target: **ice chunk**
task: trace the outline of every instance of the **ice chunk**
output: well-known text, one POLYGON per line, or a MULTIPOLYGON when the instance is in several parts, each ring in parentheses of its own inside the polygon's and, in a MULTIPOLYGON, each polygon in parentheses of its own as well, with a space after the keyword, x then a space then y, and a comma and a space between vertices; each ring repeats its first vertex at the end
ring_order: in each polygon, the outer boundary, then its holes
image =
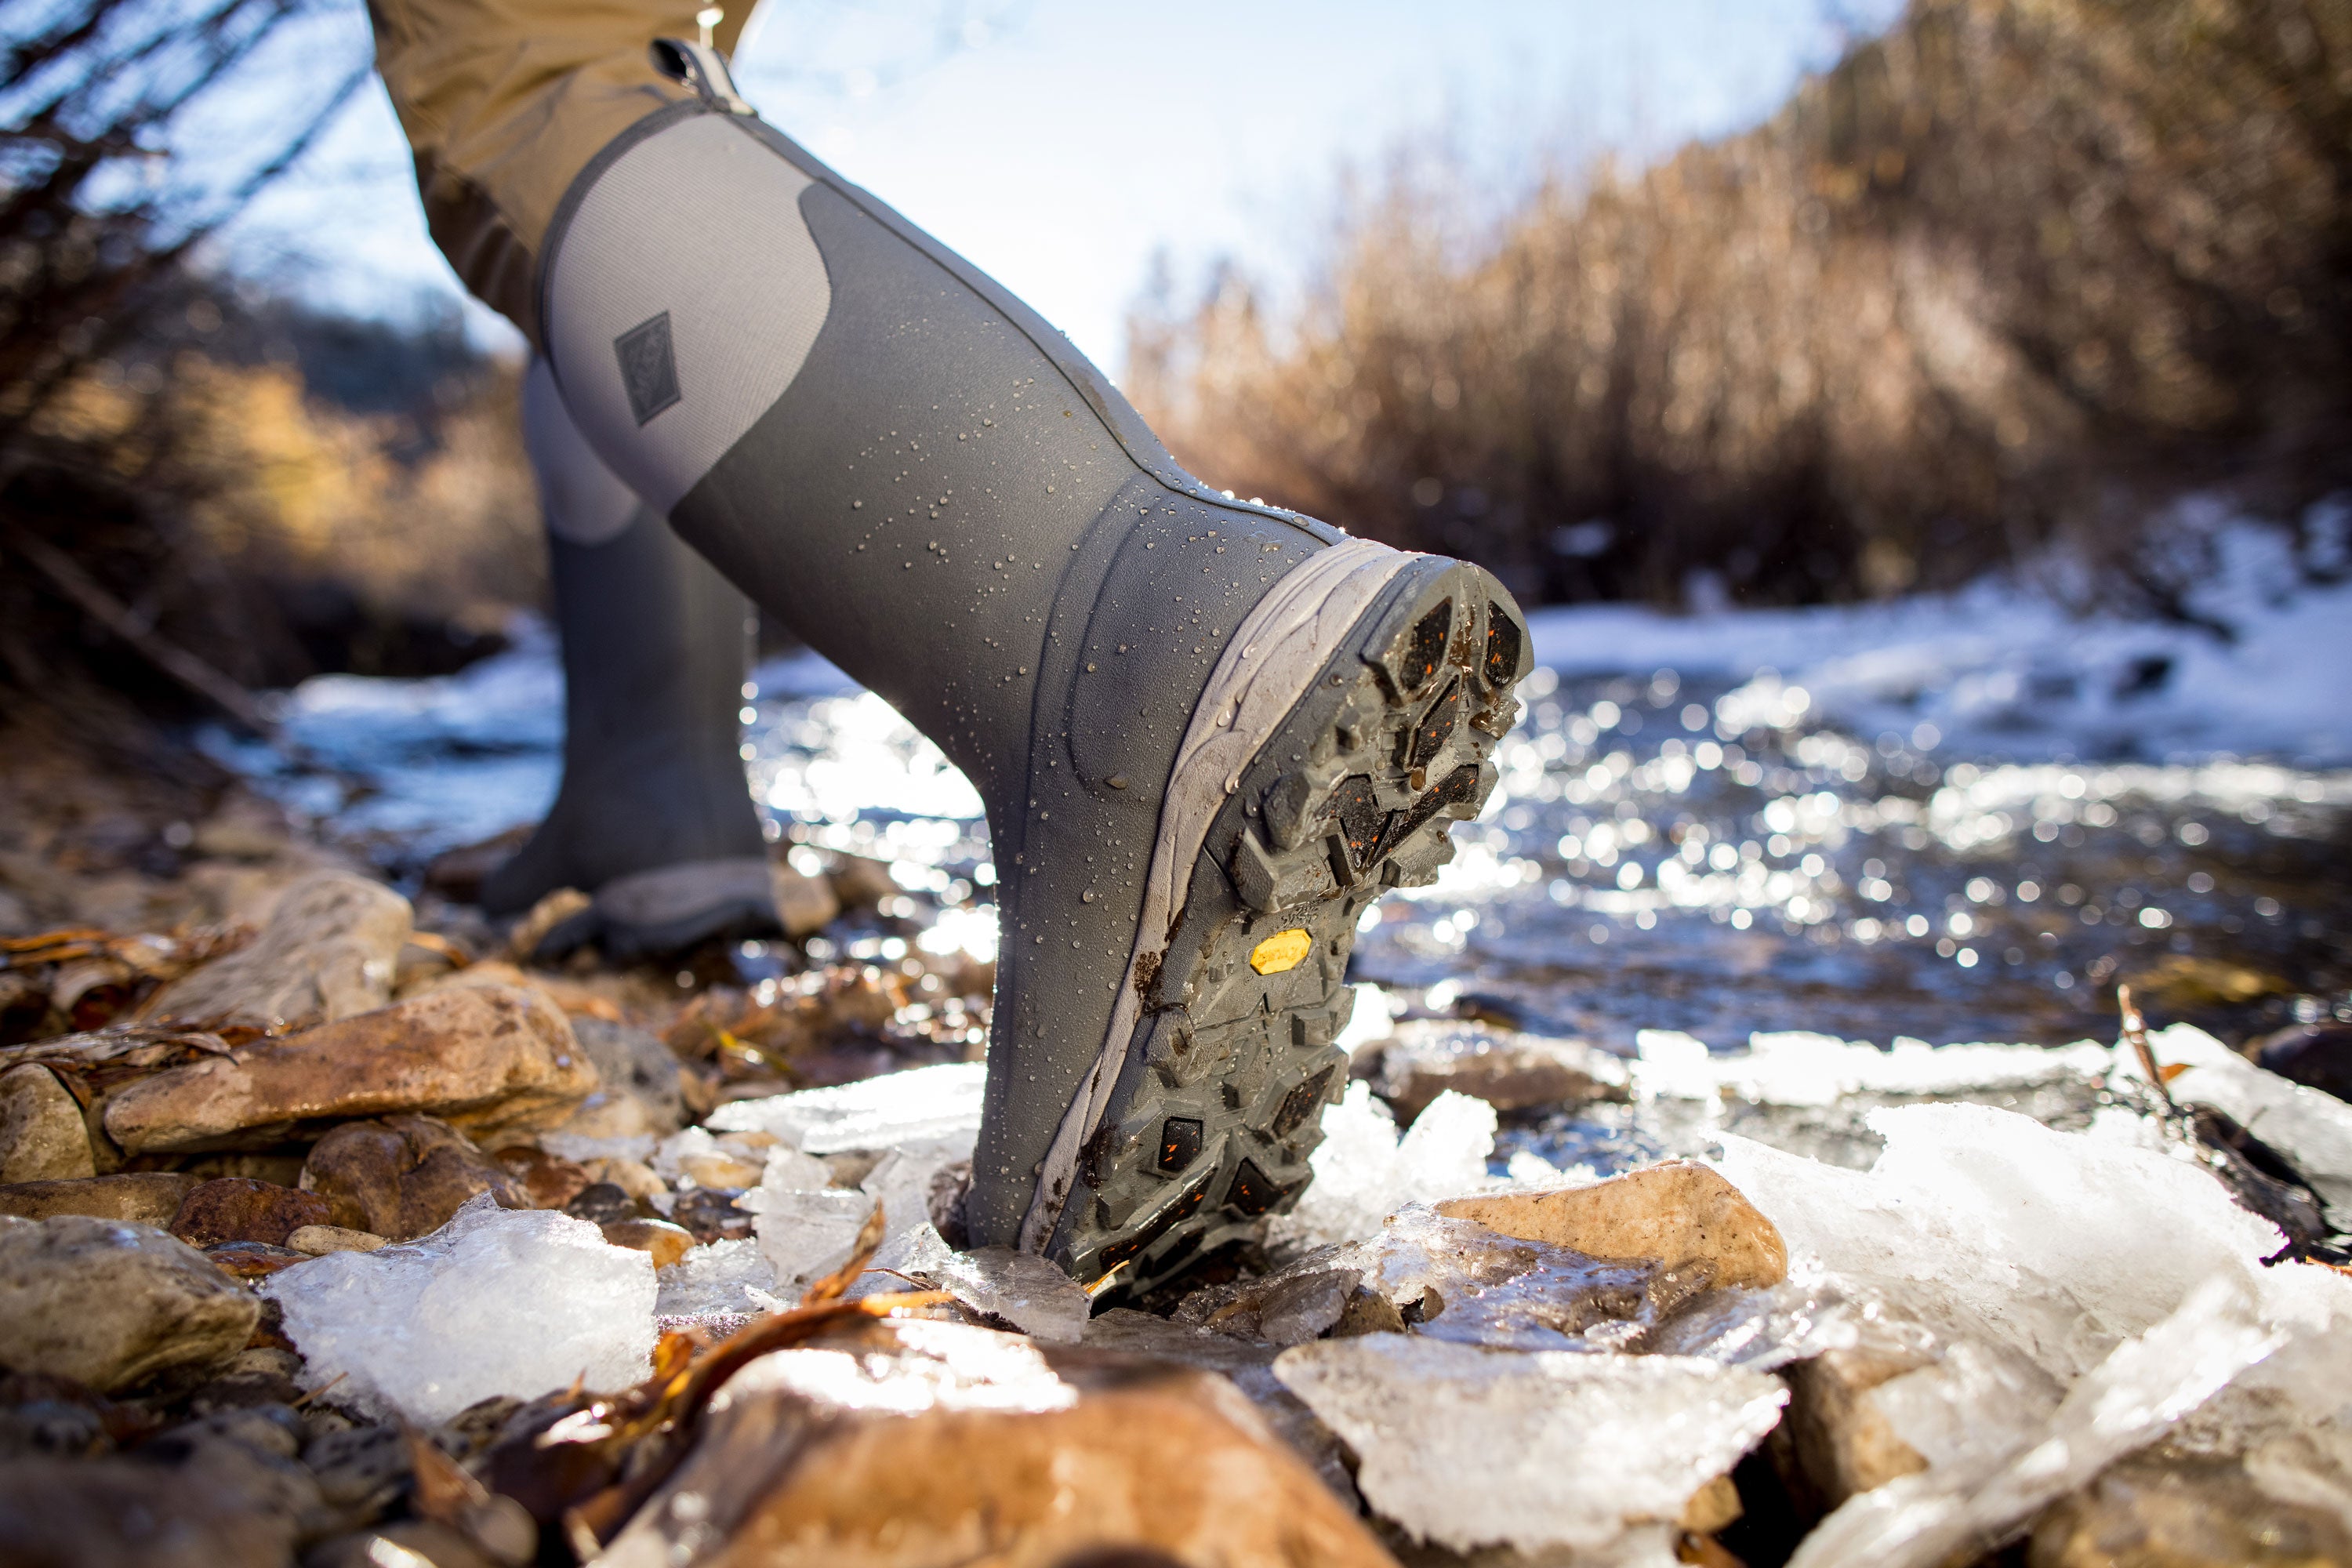
POLYGON ((708 1316, 717 1314, 753 1314, 764 1310, 777 1285, 776 1272, 754 1239, 723 1239, 690 1248, 678 1262, 657 1272, 659 1289, 655 1310, 661 1316, 708 1316))
POLYGON ((990 1247, 961 1255, 950 1254, 949 1260, 934 1267, 937 1283, 976 1310, 1006 1319, 1034 1338, 1046 1342, 1075 1343, 1082 1335, 1092 1307, 1084 1289, 1055 1264, 1040 1257, 1003 1247, 990 1247))
POLYGON ((895 1237, 916 1226, 929 1226, 931 1193, 949 1166, 971 1158, 973 1137, 960 1133, 944 1138, 910 1141, 893 1149, 865 1176, 860 1189, 884 1206, 888 1235, 895 1237))
POLYGON ((1717 1075, 1708 1047, 1702 1040, 1681 1031, 1642 1029, 1635 1034, 1638 1060, 1633 1075, 1636 1095, 1644 1098, 1713 1100, 1719 1095, 1717 1075))
POLYGON ((509 1211, 484 1194, 466 1204, 446 1226, 416 1242, 321 1257, 271 1276, 259 1289, 283 1309, 286 1331, 305 1357, 304 1384, 316 1390, 335 1384, 335 1401, 435 1424, 492 1394, 530 1399, 583 1378, 590 1388, 621 1388, 646 1377, 655 1340, 656 1276, 648 1253, 606 1245, 595 1226, 552 1211, 509 1211))
MULTIPOLYGON (((2340 1230, 2352 1229, 2352 1105, 2258 1067, 2210 1035, 2187 1024, 2177 1024, 2149 1037, 2150 1048, 2160 1065, 2187 1067, 2168 1085, 2176 1101, 2219 1110, 2289 1161, 2327 1206, 2329 1224, 2340 1230)), ((2135 1052, 2117 1051, 2116 1072, 2132 1079, 2143 1076, 2135 1052)))
POLYGON ((1497 1543, 1529 1552, 1559 1546, 1599 1552, 1634 1531, 1670 1526, 1699 1487, 1725 1472, 1777 1423, 1787 1391, 1770 1375, 1688 1358, 1492 1351, 1402 1335, 1377 1334, 1294 1347, 1276 1361, 1276 1374, 1360 1456, 1358 1483, 1370 1506, 1415 1536, 1459 1552, 1497 1543))
POLYGON ((1875 1110, 1867 1121, 1887 1142, 1870 1173, 1841 1171, 1727 1135, 1719 1167, 1780 1228, 1793 1256, 1811 1255, 1833 1274, 1877 1289, 1911 1288, 1931 1321, 2021 1349, 2063 1383, 2099 1363, 2120 1341, 2161 1321, 2205 1278, 2233 1275, 2258 1294, 2273 1287, 2259 1261, 2283 1245, 2276 1228, 2241 1209, 2201 1168, 2124 1140, 2055 1131, 2017 1114, 1972 1104, 1875 1110))
POLYGON ((823 1162, 787 1145, 771 1150, 761 1184, 736 1200, 738 1206, 754 1215, 754 1230, 760 1250, 773 1270, 780 1292, 795 1300, 813 1283, 846 1262, 875 1200, 866 1193, 829 1187, 830 1172, 823 1162))
POLYGON ((1751 1035, 1747 1052, 1715 1056, 1691 1036, 1645 1029, 1636 1036, 1640 1057, 1634 1074, 1637 1092, 1648 1098, 1710 1099, 1720 1093, 1755 1103, 1799 1107, 1827 1107, 1854 1093, 1944 1095, 1973 1089, 2028 1087, 2071 1078, 2095 1079, 2106 1073, 2112 1056, 2106 1048, 2088 1041, 2059 1048, 2008 1044, 1956 1044, 1935 1047, 1916 1039, 1898 1038, 1890 1049, 1808 1031, 1760 1032, 1751 1035))
POLYGON ((716 1131, 767 1131, 789 1145, 814 1154, 889 1149, 909 1143, 977 1135, 985 1079, 985 1063, 950 1063, 888 1074, 840 1086, 738 1101, 719 1108, 704 1120, 716 1131))
POLYGON ((2074 1386, 2040 1432, 2004 1452, 1972 1454, 1963 1460, 1900 1478, 1847 1500, 1803 1541, 1791 1560, 1791 1568, 1924 1568, 1991 1543, 2053 1500, 2087 1484, 2112 1461, 2153 1441, 2278 1346, 2281 1340, 2254 1319, 2252 1302, 2240 1281, 2221 1277, 2198 1286, 2177 1310, 2143 1334, 2125 1342, 2074 1386))
POLYGON ((1485 1171, 1497 1122, 1488 1104, 1449 1090, 1434 1099, 1400 1140, 1388 1109, 1373 1098, 1367 1083, 1352 1082, 1340 1104, 1325 1107, 1322 1123, 1326 1140, 1309 1159, 1316 1178, 1292 1213, 1275 1221, 1269 1235, 1277 1241, 1318 1245, 1373 1236, 1389 1215, 1406 1204, 1485 1191, 1491 1185, 1485 1171))

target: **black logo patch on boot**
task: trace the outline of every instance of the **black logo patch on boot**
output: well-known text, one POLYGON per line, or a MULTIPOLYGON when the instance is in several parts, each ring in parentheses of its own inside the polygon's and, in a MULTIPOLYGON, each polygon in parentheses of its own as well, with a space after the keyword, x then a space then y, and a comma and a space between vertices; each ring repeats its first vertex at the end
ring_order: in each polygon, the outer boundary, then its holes
POLYGON ((674 360, 669 315, 665 310, 617 337, 614 342, 625 386, 635 421, 641 426, 682 399, 674 360))

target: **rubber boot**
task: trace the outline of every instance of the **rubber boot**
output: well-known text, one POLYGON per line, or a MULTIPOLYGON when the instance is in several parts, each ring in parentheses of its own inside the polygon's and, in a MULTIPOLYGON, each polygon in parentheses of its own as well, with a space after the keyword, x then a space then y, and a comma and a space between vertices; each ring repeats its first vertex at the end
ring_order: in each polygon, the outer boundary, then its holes
POLYGON ((598 460, 567 417, 542 361, 526 376, 525 439, 542 495, 567 693, 562 779, 555 804, 529 841, 484 881, 483 906, 493 914, 525 910, 548 892, 569 886, 597 895, 590 913, 550 932, 549 952, 593 939, 616 961, 678 950, 715 935, 756 934, 776 929, 774 898, 761 826, 743 776, 739 716, 751 647, 749 603, 598 460))
POLYGON ((1451 853, 1445 824, 1475 816, 1495 780, 1489 753, 1511 722, 1528 640, 1511 595, 1475 565, 1391 551, 1305 517, 1221 496, 1181 470, 1112 386, 1032 310, 749 111, 709 52, 673 42, 656 48, 702 96, 651 114, 602 152, 568 191, 542 254, 538 319, 565 404, 602 457, 728 576, 939 743, 985 801, 999 878, 1000 944, 987 1092, 965 1219, 974 1244, 1014 1244, 1052 1257, 1082 1279, 1144 1286, 1286 1208, 1305 1185, 1322 1108, 1344 1090, 1349 950, 1364 908, 1388 888, 1429 881, 1451 853))

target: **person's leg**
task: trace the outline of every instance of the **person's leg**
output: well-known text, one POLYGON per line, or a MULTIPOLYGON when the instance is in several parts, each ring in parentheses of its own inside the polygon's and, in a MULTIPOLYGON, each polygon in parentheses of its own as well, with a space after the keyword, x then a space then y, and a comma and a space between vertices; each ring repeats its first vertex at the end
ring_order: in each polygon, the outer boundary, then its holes
MULTIPOLYGON (((572 183, 541 227, 510 229, 539 279, 520 314, 550 358, 567 408, 612 468, 735 583, 932 736, 983 795, 1000 877, 1000 954, 984 1120, 967 1215, 973 1238, 1042 1250, 1088 1279, 1124 1265, 1140 1283, 1255 1226, 1304 1187, 1322 1105, 1344 1089, 1345 965, 1360 916, 1385 889, 1430 880, 1451 852, 1445 823, 1475 814, 1495 779, 1489 753, 1514 717, 1526 630, 1509 595, 1476 567, 1391 551, 1306 518, 1218 495, 1179 468, 1111 385, 1030 310, 747 111, 714 58, 668 48, 701 89, 684 96, 646 66, 641 88, 665 104, 584 153, 568 122, 540 121, 572 183)), ((487 298, 503 275, 452 257, 487 298)), ((619 28, 597 81, 624 78, 619 28)), ((551 6, 544 26, 583 36, 551 6)))
POLYGON ((763 834, 743 777, 739 716, 750 648, 750 603, 606 468, 570 422, 542 360, 533 363, 524 386, 525 444, 539 484, 548 532, 555 615, 566 677, 566 731, 561 793, 533 837, 484 881, 482 904, 493 915, 520 911, 549 892, 567 886, 600 895, 595 935, 616 958, 675 949, 711 936, 774 929, 763 834))

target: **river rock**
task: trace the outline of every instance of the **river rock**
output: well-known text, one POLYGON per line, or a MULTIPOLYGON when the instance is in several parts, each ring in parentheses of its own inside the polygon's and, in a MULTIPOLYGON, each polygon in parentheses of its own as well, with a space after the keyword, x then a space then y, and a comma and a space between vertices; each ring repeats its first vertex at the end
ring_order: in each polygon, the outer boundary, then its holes
MULTIPOLYGON (((643 1126, 627 1128, 627 1131, 667 1134, 683 1125, 685 1115, 680 1088, 680 1062, 658 1035, 628 1025, 583 1016, 572 1021, 576 1039, 598 1070, 601 1094, 629 1097, 641 1108, 643 1126)), ((583 1114, 593 1108, 593 1100, 582 1108, 583 1114)))
POLYGON ((0 1074, 0 1183, 11 1184, 91 1177, 96 1166, 81 1108, 58 1078, 46 1067, 29 1063, 0 1074))
POLYGON ((597 1086, 596 1072, 559 1008, 534 989, 475 985, 433 991, 395 1005, 288 1037, 268 1038, 134 1082, 109 1100, 103 1119, 108 1134, 128 1153, 200 1151, 280 1142, 331 1122, 393 1112, 425 1112, 478 1134, 514 1132, 557 1122, 597 1086))
POLYGON ((520 1184, 533 1207, 562 1209, 592 1183, 588 1171, 582 1164, 532 1145, 509 1145, 496 1150, 490 1157, 520 1184))
POLYGON ((1888 1417, 1871 1396, 1874 1389, 1929 1363, 1929 1356, 1895 1344, 1864 1343, 1835 1350, 1786 1368, 1781 1374, 1791 1394, 1784 1421, 1768 1438, 1767 1452, 1801 1516, 1809 1521, 1824 1515, 1856 1495, 1927 1468, 1927 1459, 1900 1437, 1888 1417))
POLYGON ((75 1179, 32 1182, 0 1186, 0 1213, 34 1220, 69 1215, 169 1227, 186 1194, 202 1178, 183 1173, 142 1172, 75 1179))
POLYGON ((144 1019, 175 1018, 204 1025, 230 1023, 291 1029, 347 1017, 381 1007, 389 1000, 400 951, 410 934, 413 915, 407 901, 384 885, 350 873, 332 871, 317 874, 288 888, 256 942, 161 988, 141 1010, 144 1019))
POLYGON ((1472 1220, 1505 1236, 1565 1247, 1595 1259, 1657 1261, 1670 1275, 1699 1270, 1713 1288, 1778 1285, 1787 1276, 1787 1247, 1776 1226, 1720 1173, 1695 1162, 1669 1162, 1587 1186, 1544 1194, 1514 1194, 1449 1200, 1435 1205, 1442 1215, 1472 1220))
POLYGON ((2265 1070, 2352 1103, 2352 1024, 2330 1020, 2295 1026, 2266 1037, 2252 1051, 2254 1060, 2265 1070))
POLYGON ((118 1390, 166 1369, 198 1369, 225 1362, 245 1345, 259 1317, 259 1303, 186 1243, 149 1226, 77 1216, 62 1216, 0 1227, 0 1363, 20 1370, 60 1373, 103 1391, 118 1390))
POLYGON ((1458 1020, 1417 1020, 1398 1024, 1392 1037, 1382 1046, 1375 1088, 1394 1108, 1400 1120, 1408 1123, 1441 1094, 1450 1090, 1486 1101, 1500 1111, 1625 1098, 1629 1075, 1623 1062, 1580 1041, 1541 1037, 1458 1020))
POLYGON ((0 1562, 66 1568, 269 1568, 292 1563, 297 1527, 292 1519, 254 1510, 244 1493, 220 1487, 210 1465, 173 1468, 129 1458, 85 1460, 37 1457, 0 1465, 0 1562))
POLYGON ((604 1224, 599 1229, 608 1244, 647 1253, 652 1257, 656 1269, 667 1268, 678 1262, 697 1243, 692 1234, 676 1224, 657 1219, 632 1217, 604 1224))
POLYGON ((874 1330, 845 1347, 790 1350, 762 1358, 734 1377, 692 1453, 599 1560, 611 1568, 755 1559, 765 1568, 830 1564, 1214 1563, 1238 1568, 1313 1563, 1332 1568, 1391 1568, 1393 1561, 1348 1508, 1269 1433, 1245 1399, 1219 1377, 1095 1350, 1048 1351, 1021 1337, 953 1323, 905 1322, 874 1330))
POLYGON ((230 1177, 204 1182, 188 1192, 169 1227, 171 1233, 200 1249, 233 1241, 250 1241, 282 1247, 295 1228, 331 1224, 334 1209, 326 1197, 311 1192, 248 1178, 230 1177))
POLYGON ((394 1116, 377 1121, 350 1122, 331 1131, 313 1147, 302 1174, 302 1188, 325 1199, 348 1204, 355 1217, 350 1227, 394 1241, 411 1240, 437 1229, 475 1195, 488 1192, 502 1207, 536 1207, 521 1184, 447 1123, 424 1116, 394 1116))
POLYGON ((389 1238, 377 1234, 329 1225, 306 1225, 297 1228, 285 1238, 289 1249, 313 1257, 345 1251, 371 1252, 387 1245, 389 1238))
POLYGON ((2106 1470, 2088 1489, 2052 1507, 2035 1525, 2025 1557, 2030 1568, 2108 1568, 2116 1563, 2143 1568, 2293 1568, 2352 1562, 2352 1534, 2342 1517, 2311 1499, 2287 1500, 2262 1490, 2238 1462, 2148 1454, 2125 1459, 2106 1470))

